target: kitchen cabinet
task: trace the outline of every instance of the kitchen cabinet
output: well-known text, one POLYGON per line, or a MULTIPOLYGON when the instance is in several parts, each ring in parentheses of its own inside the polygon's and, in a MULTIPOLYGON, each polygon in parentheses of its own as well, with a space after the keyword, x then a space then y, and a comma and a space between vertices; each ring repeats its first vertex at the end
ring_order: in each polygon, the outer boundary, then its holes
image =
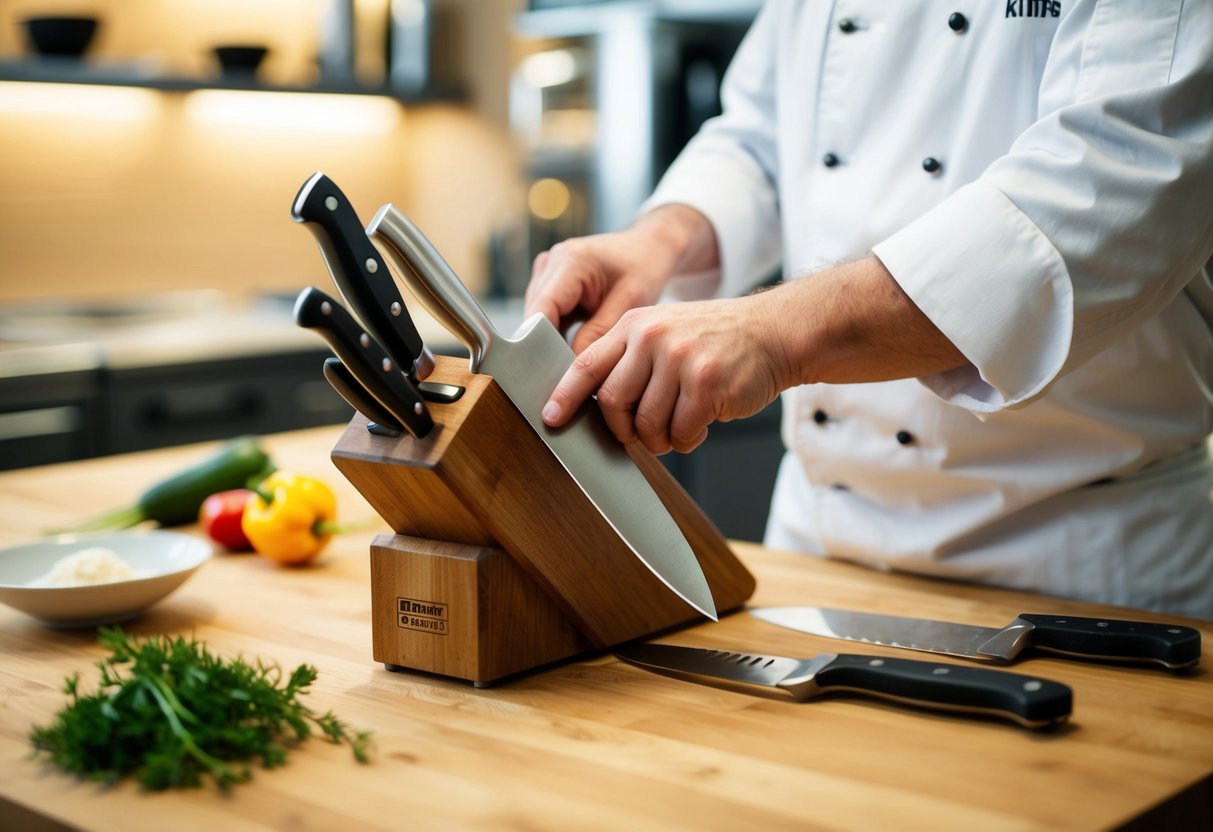
POLYGON ((0 471, 248 434, 258 434, 347 422, 353 410, 330 388, 320 371, 328 349, 318 348, 274 354, 115 370, 101 368, 0 378, 0 471))
POLYGON ((0 470, 253 434, 347 422, 353 412, 322 376, 323 361, 331 354, 321 340, 295 326, 288 306, 275 297, 250 305, 236 305, 215 292, 168 292, 120 302, 16 304, 0 307, 0 470))
POLYGON ((177 365, 116 370, 105 374, 102 417, 99 442, 105 453, 119 453, 229 437, 242 434, 258 434, 347 422, 353 411, 322 377, 322 363, 331 354, 326 347, 271 355, 258 355, 177 365))
POLYGON ((101 373, 95 366, 81 369, 66 369, 60 372, 20 375, 0 379, 0 470, 86 458, 101 453, 101 439, 99 430, 103 409, 101 373))

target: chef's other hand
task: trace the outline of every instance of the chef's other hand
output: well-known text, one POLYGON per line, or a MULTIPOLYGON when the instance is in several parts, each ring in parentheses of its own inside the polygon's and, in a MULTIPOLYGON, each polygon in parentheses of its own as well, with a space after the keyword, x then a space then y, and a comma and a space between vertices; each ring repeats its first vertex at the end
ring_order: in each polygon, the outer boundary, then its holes
POLYGON ((646 214, 627 230, 566 240, 539 254, 533 265, 531 280, 525 292, 525 315, 541 312, 563 334, 576 322, 584 321, 571 343, 574 352, 581 352, 611 329, 629 309, 651 305, 657 301, 674 271, 687 266, 688 259, 716 258, 715 235, 706 219, 694 209, 679 205, 666 205, 646 214))
POLYGON ((789 385, 792 372, 777 325, 778 313, 764 293, 743 298, 667 305, 630 310, 606 334, 579 354, 553 393, 542 414, 547 425, 561 426, 594 391, 609 428, 624 443, 639 441, 652 453, 689 452, 705 441, 710 423, 746 417, 761 410, 789 385))

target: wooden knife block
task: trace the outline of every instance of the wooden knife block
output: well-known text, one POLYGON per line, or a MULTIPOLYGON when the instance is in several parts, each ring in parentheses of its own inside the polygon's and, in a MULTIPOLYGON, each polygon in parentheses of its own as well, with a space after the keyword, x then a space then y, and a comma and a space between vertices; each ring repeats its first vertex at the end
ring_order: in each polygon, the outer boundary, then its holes
MULTIPOLYGON (((391 668, 411 668, 486 683, 594 649, 602 649, 703 619, 636 558, 490 377, 468 372, 466 360, 439 356, 431 380, 462 386, 466 392, 454 403, 429 405, 436 426, 424 439, 371 435, 365 418, 357 413, 331 453, 334 463, 397 534, 377 536, 371 547, 373 657, 391 668)), ((740 607, 753 593, 755 582, 711 522, 655 457, 637 445, 628 451, 688 540, 698 558, 720 613, 740 607)))

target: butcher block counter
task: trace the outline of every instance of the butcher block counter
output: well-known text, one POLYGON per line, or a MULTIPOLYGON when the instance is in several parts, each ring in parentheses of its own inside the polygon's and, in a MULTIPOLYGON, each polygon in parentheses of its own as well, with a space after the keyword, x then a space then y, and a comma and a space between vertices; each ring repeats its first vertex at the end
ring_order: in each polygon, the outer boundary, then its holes
MULTIPOLYGON (((1039 734, 1005 722, 915 710, 869 699, 836 697, 804 702, 692 684, 624 664, 608 653, 587 655, 490 687, 411 672, 390 672, 371 659, 368 546, 386 527, 328 461, 340 429, 324 428, 263 438, 279 468, 325 478, 339 494, 340 520, 363 525, 337 538, 313 566, 288 570, 255 555, 217 554, 179 590, 124 627, 135 635, 192 634, 219 655, 261 659, 289 668, 308 662, 320 671, 308 703, 374 735, 371 763, 358 765, 347 748, 311 738, 275 770, 255 769, 252 781, 224 794, 212 787, 163 793, 144 793, 130 781, 107 788, 64 775, 32 756, 27 734, 64 706, 63 680, 79 671, 83 691, 95 690, 100 649, 93 630, 52 630, 8 607, 0 607, 0 829, 205 830, 516 829, 520 830, 1029 829, 1208 829, 1213 823, 1213 677, 1208 660, 1188 674, 1047 658, 1025 659, 1013 669, 1066 683, 1074 689, 1074 716, 1060 729, 1039 734)), ((888 574, 738 543, 733 548, 759 581, 751 606, 815 604, 1000 626, 1024 611, 1164 620, 1153 614, 888 574)), ((218 444, 204 444, 0 474, 0 545, 20 543, 132 500, 144 487, 210 453, 218 444)), ((778 628, 740 612, 664 635, 668 643, 805 657, 831 651, 926 659, 926 655, 834 642, 778 628)), ((1211 623, 1186 620, 1209 644, 1211 623)))

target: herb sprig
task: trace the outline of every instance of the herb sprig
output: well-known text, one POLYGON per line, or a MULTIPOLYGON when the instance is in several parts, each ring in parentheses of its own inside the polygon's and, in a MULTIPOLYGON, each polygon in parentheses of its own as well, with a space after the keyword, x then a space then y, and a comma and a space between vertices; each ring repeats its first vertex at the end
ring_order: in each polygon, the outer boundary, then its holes
POLYGON ((348 742, 357 761, 367 763, 370 732, 353 732, 330 711, 318 716, 299 700, 318 676, 315 667, 300 664, 285 680, 278 665, 217 657, 194 638, 155 636, 140 641, 116 628, 100 628, 98 642, 113 654, 96 663, 102 674, 97 692, 83 696, 79 690, 79 673, 66 678, 64 691, 72 701, 47 725, 31 729, 30 739, 35 749, 63 769, 91 780, 114 781, 133 774, 145 788, 153 790, 200 785, 208 774, 223 791, 252 777, 250 762, 259 758, 265 769, 284 764, 288 750, 308 738, 316 727, 334 743, 348 742))

